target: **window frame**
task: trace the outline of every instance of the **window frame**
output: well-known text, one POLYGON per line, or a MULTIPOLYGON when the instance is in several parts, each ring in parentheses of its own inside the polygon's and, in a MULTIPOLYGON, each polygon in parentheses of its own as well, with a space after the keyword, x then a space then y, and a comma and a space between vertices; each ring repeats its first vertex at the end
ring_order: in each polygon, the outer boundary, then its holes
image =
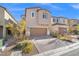
POLYGON ((35 17, 35 12, 33 10, 31 13, 31 17, 35 17))
POLYGON ((48 14, 47 13, 43 13, 42 18, 44 19, 48 19, 48 14))

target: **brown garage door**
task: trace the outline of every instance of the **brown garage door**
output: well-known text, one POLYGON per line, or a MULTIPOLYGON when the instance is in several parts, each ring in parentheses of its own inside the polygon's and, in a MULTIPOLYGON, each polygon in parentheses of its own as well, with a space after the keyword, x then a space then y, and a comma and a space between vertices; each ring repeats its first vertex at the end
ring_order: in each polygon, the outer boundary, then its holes
POLYGON ((30 35, 33 36, 40 36, 47 35, 47 29, 45 28, 31 28, 30 31, 30 35))

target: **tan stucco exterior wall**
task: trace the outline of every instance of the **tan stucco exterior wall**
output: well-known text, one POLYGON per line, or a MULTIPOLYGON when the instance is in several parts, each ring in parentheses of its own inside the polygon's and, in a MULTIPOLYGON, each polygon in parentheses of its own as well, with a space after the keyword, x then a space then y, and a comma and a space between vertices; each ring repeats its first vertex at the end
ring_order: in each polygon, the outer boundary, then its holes
POLYGON ((41 25, 47 25, 48 27, 51 21, 51 14, 46 10, 41 10, 39 11, 38 12, 38 24, 39 22, 38 26, 39 25, 43 24, 41 25), (43 13, 46 13, 47 15, 47 19, 43 19, 43 13))
POLYGON ((25 16, 26 14, 26 17, 27 27, 32 26, 36 26, 37 24, 37 11, 36 13, 37 9, 26 9, 25 13, 26 12, 25 16), (31 17, 31 12, 35 12, 35 17, 31 17))
POLYGON ((0 7, 0 25, 3 25, 4 17, 4 9, 0 7))

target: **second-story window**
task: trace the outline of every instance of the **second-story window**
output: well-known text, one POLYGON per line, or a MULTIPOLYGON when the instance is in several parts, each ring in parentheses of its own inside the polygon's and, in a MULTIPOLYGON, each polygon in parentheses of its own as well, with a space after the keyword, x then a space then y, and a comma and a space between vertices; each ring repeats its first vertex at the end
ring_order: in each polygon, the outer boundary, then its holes
POLYGON ((35 12, 31 12, 31 16, 34 17, 35 16, 35 12))
POLYGON ((58 23, 58 18, 53 18, 53 22, 58 23))
POLYGON ((64 18, 59 18, 59 23, 60 23, 64 24, 64 18))
POLYGON ((57 17, 57 22, 58 24, 59 20, 57 17))
POLYGON ((47 19, 47 14, 45 13, 43 13, 43 19, 47 19))
POLYGON ((55 22, 55 18, 53 18, 53 22, 55 22))

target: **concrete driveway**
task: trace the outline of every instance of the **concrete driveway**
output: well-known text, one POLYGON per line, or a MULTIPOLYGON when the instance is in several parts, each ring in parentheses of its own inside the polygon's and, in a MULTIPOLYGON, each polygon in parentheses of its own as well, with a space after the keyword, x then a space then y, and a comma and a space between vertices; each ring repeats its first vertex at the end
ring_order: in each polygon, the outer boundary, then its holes
POLYGON ((36 47, 39 52, 40 53, 50 50, 55 49, 60 47, 65 46, 72 44, 72 42, 63 41, 56 38, 50 38, 52 37, 49 38, 45 39, 47 38, 43 39, 45 38, 39 39, 32 39, 32 40, 36 47))

